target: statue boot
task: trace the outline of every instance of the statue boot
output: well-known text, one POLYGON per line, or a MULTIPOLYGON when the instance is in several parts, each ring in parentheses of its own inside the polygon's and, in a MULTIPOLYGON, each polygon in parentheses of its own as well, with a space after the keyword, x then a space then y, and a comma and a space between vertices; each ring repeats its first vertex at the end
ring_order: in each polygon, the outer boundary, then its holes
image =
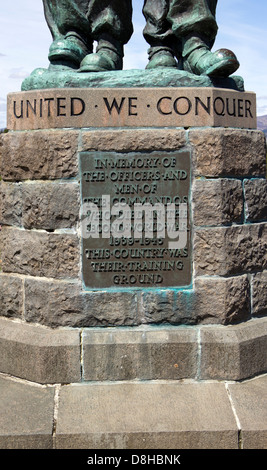
POLYGON ((99 40, 97 48, 95 53, 92 53, 85 56, 80 65, 79 72, 102 72, 109 71, 122 70, 123 66, 123 45, 114 39, 112 38, 104 38, 99 40))
POLYGON ((82 60, 92 49, 92 45, 88 46, 78 33, 74 32, 69 32, 64 38, 55 40, 51 45, 49 51, 48 57, 52 67, 58 65, 63 65, 74 69, 78 69, 82 60))
POLYGON ((186 71, 198 75, 206 75, 211 77, 226 78, 235 72, 239 67, 239 63, 234 53, 227 49, 220 49, 215 52, 212 52, 205 42, 196 37, 195 43, 195 47, 190 48, 190 44, 194 44, 194 39, 192 36, 189 40, 189 47, 185 41, 181 62, 181 68, 186 71))
POLYGON ((177 68, 178 66, 176 59, 175 59, 173 50, 171 48, 163 46, 156 46, 154 47, 150 47, 148 50, 148 55, 149 61, 146 67, 146 69, 152 69, 160 67, 171 68, 177 68))

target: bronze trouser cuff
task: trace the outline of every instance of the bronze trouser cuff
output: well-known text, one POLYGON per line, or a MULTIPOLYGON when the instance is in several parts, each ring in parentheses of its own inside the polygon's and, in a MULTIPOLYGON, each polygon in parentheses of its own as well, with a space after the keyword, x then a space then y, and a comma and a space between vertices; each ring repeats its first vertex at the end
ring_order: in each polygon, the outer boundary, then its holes
POLYGON ((113 52, 117 54, 118 56, 122 57, 124 56, 123 47, 122 43, 121 43, 114 38, 107 34, 103 35, 101 35, 101 36, 98 40, 98 44, 96 50, 96 52, 98 52, 102 49, 108 49, 113 52))
POLYGON ((212 44, 211 43, 204 35, 202 36, 196 33, 193 33, 183 38, 182 39, 182 57, 187 58, 191 53, 197 49, 203 48, 210 49, 212 44))
POLYGON ((153 46, 149 48, 148 51, 149 60, 157 53, 163 51, 165 51, 171 53, 174 57, 174 52, 170 47, 162 46, 153 46))

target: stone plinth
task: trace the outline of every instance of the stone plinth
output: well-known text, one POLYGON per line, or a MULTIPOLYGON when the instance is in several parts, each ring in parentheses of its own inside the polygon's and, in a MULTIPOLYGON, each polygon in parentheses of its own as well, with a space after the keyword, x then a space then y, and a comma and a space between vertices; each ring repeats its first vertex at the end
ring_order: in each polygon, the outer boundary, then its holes
MULTIPOLYGON (((255 129, 254 107, 240 101, 254 98, 232 90, 205 90, 194 105, 194 121, 178 120, 177 90, 149 90, 146 103, 137 87, 133 96, 126 89, 125 95, 105 95, 111 112, 100 128, 103 109, 79 116, 77 105, 85 90, 67 90, 65 95, 57 95, 56 109, 49 100, 51 115, 40 122, 34 100, 49 98, 51 90, 23 95, 23 117, 14 117, 14 99, 21 100, 18 93, 9 97, 9 132, 0 136, 0 221, 1 225, 0 322, 0 382, 4 395, 4 409, 9 411, 0 424, 0 447, 5 448, 142 448, 248 448, 258 443, 259 448, 266 448, 266 426, 261 422, 265 407, 262 376, 243 384, 235 384, 267 373, 267 289, 266 147, 264 135, 255 129), (103 193, 132 202, 137 198, 150 203, 178 200, 186 205, 187 237, 183 248, 172 249, 160 239, 128 240, 103 239, 84 242, 82 219, 84 204, 92 198, 100 200, 103 193), (247 112, 247 116, 217 116, 219 102, 229 107, 230 92, 238 113, 247 112), (158 111, 158 118, 152 122, 147 104, 158 111), (29 419, 31 401, 42 424, 33 416, 29 419), (165 96, 164 106, 176 102, 169 117, 170 108, 161 107, 165 96), (68 110, 73 112, 71 119, 63 114, 68 110), (73 100, 65 107, 67 97, 73 100), (20 412, 20 403, 26 404, 20 412)), ((184 104, 193 103, 193 91, 183 90, 184 104)), ((98 90, 94 106, 99 106, 104 95, 98 90)))
MULTIPOLYGON (((267 377, 263 376, 244 383, 173 381, 98 383, 43 387, 27 382, 15 381, 8 377, 0 376, 1 397, 0 410, 0 449, 86 449, 85 463, 96 455, 111 457, 113 449, 120 458, 120 450, 128 449, 122 458, 131 459, 131 454, 144 455, 143 459, 148 457, 157 459, 157 454, 164 459, 166 449, 170 449, 171 455, 180 457, 181 464, 188 461, 188 453, 183 452, 184 449, 209 449, 239 450, 234 454, 238 460, 247 459, 250 454, 242 453, 242 449, 266 449, 267 428, 266 423, 266 393, 267 377)), ((46 452, 44 456, 52 463, 58 455, 46 452)), ((60 460, 68 459, 68 464, 72 454, 60 453, 60 460)), ((20 462, 24 456, 20 454, 20 462)), ((80 462, 83 456, 79 454, 80 462)))
POLYGON ((260 131, 216 128, 180 129, 140 129, 101 129, 16 131, 1 135, 1 242, 2 272, 0 277, 2 301, 2 316, 40 324, 50 327, 66 327, 132 326, 162 324, 180 325, 215 324, 234 324, 267 314, 264 284, 266 277, 266 230, 264 198, 257 202, 265 187, 265 138, 260 131), (173 162, 178 155, 190 156, 189 190, 185 194, 188 199, 190 221, 187 251, 175 252, 175 264, 163 264, 160 245, 136 248, 130 265, 124 246, 104 247, 115 253, 118 264, 108 264, 107 252, 96 253, 96 245, 91 251, 92 259, 84 259, 80 221, 82 177, 79 168, 79 159, 82 152, 90 155, 119 155, 121 164, 131 160, 133 153, 142 162, 154 153, 168 155, 166 162, 173 162), (153 269, 154 277, 168 271, 173 277, 173 284, 153 283, 151 276, 145 279, 140 261, 153 269), (94 285, 94 275, 105 277, 105 270, 110 272, 117 282, 102 289, 94 285), (85 262, 92 266, 90 277, 91 287, 84 284, 85 262), (176 269, 180 277, 179 285, 175 286, 176 269), (147 264, 151 260, 162 264, 147 264), (126 260, 130 267, 127 274, 126 260), (135 278, 142 280, 136 285, 135 278), (157 270, 162 265, 162 273, 157 270))
POLYGON ((209 325, 187 326, 149 326, 121 328, 82 328, 68 329, 60 327, 55 329, 13 320, 0 318, 0 329, 1 372, 29 381, 44 384, 144 380, 192 380, 196 381, 215 380, 244 380, 265 373, 267 368, 267 318, 257 318, 241 324, 228 326, 209 325))
POLYGON ((201 127, 206 126, 213 127, 228 127, 252 129, 257 128, 256 111, 256 95, 253 93, 213 87, 202 87, 122 88, 62 88, 39 90, 34 90, 9 94, 7 102, 8 112, 7 128, 14 130, 47 129, 52 128, 75 128, 132 127, 136 128, 145 127, 201 127))

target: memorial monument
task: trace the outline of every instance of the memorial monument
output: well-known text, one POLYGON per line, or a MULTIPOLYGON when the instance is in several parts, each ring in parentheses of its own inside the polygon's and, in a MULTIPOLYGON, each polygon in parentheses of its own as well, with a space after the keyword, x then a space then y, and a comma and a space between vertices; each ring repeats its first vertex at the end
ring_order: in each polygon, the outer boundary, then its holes
MULTIPOLYGON (((34 403, 39 422, 25 410, 26 428, 12 427, 7 418, 0 442, 1 447, 76 448, 99 449, 266 448, 267 427, 263 423, 264 399, 258 395, 250 414, 244 414, 246 396, 265 387, 267 366, 266 251, 266 147, 264 134, 257 130, 255 93, 245 91, 243 78, 234 74, 240 66, 235 54, 227 49, 213 50, 217 33, 216 0, 144 0, 143 12, 146 20, 144 36, 149 46, 146 70, 123 70, 124 47, 133 33, 131 0, 43 0, 45 16, 52 35, 48 69, 36 69, 22 82, 22 91, 8 95, 8 133, 1 136, 1 244, 2 268, 0 283, 2 304, 1 323, 1 373, 44 385, 34 403), (251 425, 256 415, 260 420, 251 425)), ((13 387, 18 403, 24 392, 6 377, 0 377, 4 387, 13 387)))

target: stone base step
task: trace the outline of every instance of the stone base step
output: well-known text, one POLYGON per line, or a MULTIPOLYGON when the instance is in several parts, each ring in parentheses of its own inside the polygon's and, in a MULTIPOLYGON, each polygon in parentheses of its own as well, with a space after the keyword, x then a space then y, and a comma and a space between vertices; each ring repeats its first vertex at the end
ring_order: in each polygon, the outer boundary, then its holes
POLYGON ((243 382, 226 382, 208 381, 198 382, 190 380, 164 381, 88 382, 66 385, 39 385, 9 377, 3 373, 0 377, 0 449, 7 449, 238 449, 267 449, 267 375, 243 382))
POLYGON ((250 320, 241 324, 229 326, 212 325, 188 326, 146 326, 123 328, 94 328, 72 329, 63 328, 53 329, 0 317, 0 372, 22 379, 41 384, 63 384, 76 383, 84 381, 98 382, 133 380, 180 380, 184 379, 241 381, 267 373, 267 317, 250 320))

